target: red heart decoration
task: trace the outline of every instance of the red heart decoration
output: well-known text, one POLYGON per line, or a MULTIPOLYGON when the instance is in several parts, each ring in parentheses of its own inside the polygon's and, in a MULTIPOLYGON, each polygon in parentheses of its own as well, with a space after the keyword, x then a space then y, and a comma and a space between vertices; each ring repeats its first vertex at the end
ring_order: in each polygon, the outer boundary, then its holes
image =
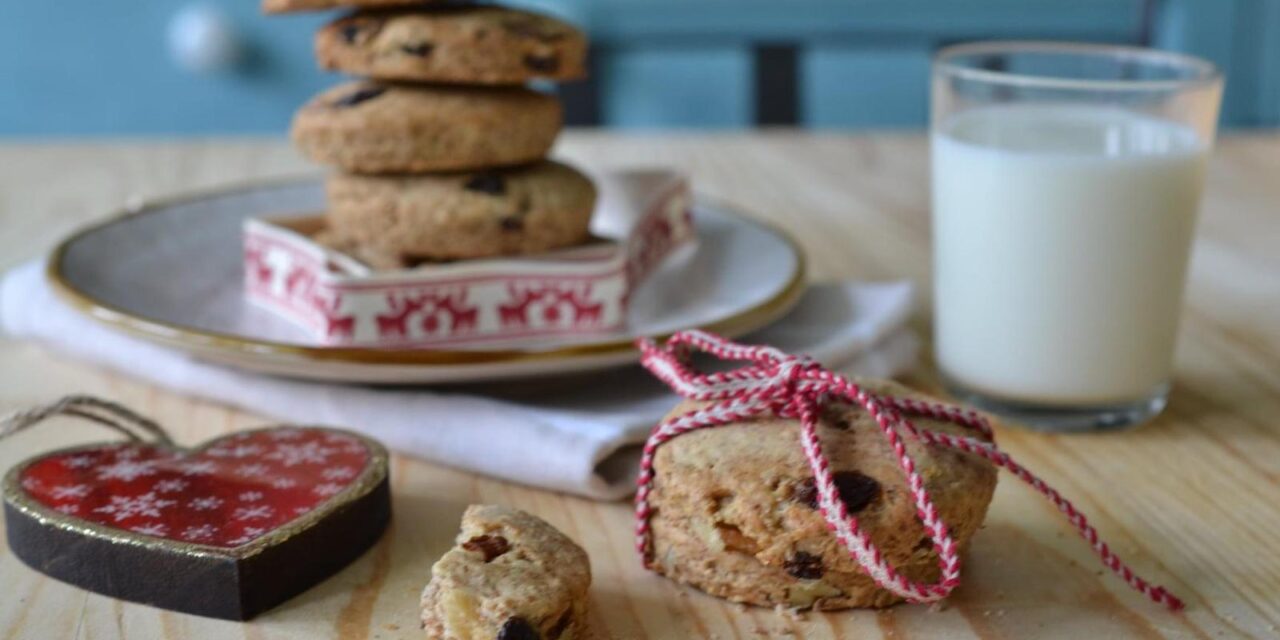
POLYGON ((60 513, 106 527, 154 537, 220 547, 236 547, 248 543, 308 513, 347 488, 365 470, 371 457, 368 447, 351 435, 313 428, 280 428, 232 435, 190 452, 173 451, 150 445, 116 444, 61 452, 35 459, 19 473, 19 484, 32 500, 60 513))
POLYGON ((36 457, 11 472, 5 482, 7 523, 14 552, 33 567, 60 579, 110 595, 204 615, 244 619, 297 593, 354 559, 378 537, 389 518, 386 453, 378 444, 349 432, 309 427, 278 427, 224 436, 191 451, 150 444, 116 443, 74 448, 36 457), (158 571, 195 574, 187 584, 173 578, 166 587, 147 576, 158 571), (190 602, 183 590, 203 592, 206 602, 190 602), (92 566, 67 569, 71 564, 92 566))

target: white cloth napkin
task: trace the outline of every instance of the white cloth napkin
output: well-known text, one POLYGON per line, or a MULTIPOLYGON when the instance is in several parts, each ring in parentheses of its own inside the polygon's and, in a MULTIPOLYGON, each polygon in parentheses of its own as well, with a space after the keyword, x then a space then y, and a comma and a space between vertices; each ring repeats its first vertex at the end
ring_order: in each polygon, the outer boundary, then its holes
MULTIPOLYGON (((243 372, 199 361, 182 353, 118 333, 71 309, 55 296, 44 277, 42 260, 15 267, 0 283, 0 328, 13 337, 37 341, 67 354, 132 375, 162 387, 224 403, 286 422, 340 426, 362 432, 407 455, 517 482, 602 499, 619 499, 632 493, 640 446, 654 424, 678 399, 638 367, 562 379, 427 389, 385 389, 301 381, 243 372)), ((917 337, 904 325, 911 311, 912 287, 908 282, 877 284, 815 285, 785 319, 743 340, 772 344, 788 352, 809 354, 827 366, 858 375, 892 377, 913 365, 919 347, 917 337)))

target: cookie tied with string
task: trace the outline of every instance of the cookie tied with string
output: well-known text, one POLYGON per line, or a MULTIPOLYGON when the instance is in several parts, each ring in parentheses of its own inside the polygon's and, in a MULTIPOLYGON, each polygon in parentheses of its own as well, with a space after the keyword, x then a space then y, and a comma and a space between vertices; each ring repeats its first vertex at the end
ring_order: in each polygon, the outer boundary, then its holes
POLYGON ((990 423, 979 413, 934 401, 888 381, 853 380, 827 370, 811 359, 787 354, 772 347, 737 344, 710 333, 694 330, 675 333, 663 346, 644 338, 637 341, 643 366, 688 401, 654 427, 642 451, 635 504, 637 549, 646 567, 719 596, 755 604, 827 609, 941 601, 961 584, 961 555, 982 520, 994 489, 996 468, 1004 469, 1042 495, 1067 519, 1104 565, 1136 591, 1174 612, 1186 606, 1174 593, 1139 576, 1104 542, 1085 516, 1070 501, 996 445, 990 423), (695 350, 743 367, 705 374, 691 364, 695 350))
MULTIPOLYGON (((769 416, 691 432, 674 439, 657 449, 652 497, 653 569, 666 576, 729 600, 757 605, 823 609, 889 606, 904 598, 879 587, 832 535, 819 508, 818 491, 800 440, 800 425, 794 420, 769 416)), ((817 426, 842 502, 889 562, 914 581, 935 582, 940 578, 939 556, 917 516, 912 494, 892 447, 881 435, 879 427, 867 413, 845 404, 833 404, 823 409, 817 426)), ((979 456, 911 441, 905 444, 955 543, 962 551, 983 521, 996 484, 997 468, 979 456)), ((923 396, 889 381, 858 381, 871 392, 925 400, 923 396)), ((921 419, 919 426, 969 436, 962 426, 921 419)), ((685 401, 673 410, 671 418, 708 406, 708 402, 685 401)))

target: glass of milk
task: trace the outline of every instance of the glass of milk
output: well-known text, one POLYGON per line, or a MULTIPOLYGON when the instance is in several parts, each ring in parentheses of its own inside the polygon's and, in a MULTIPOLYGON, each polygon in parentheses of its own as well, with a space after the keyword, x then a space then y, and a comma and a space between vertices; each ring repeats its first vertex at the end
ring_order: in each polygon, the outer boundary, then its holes
POLYGON ((1162 411, 1168 395, 1186 272, 1209 151, 1214 138, 1222 85, 1220 73, 1207 61, 1172 53, 1121 46, 1026 42, 964 44, 942 50, 935 59, 932 82, 932 202, 936 362, 947 384, 963 400, 1026 425, 1049 430, 1083 430, 1121 427, 1146 421, 1162 411))

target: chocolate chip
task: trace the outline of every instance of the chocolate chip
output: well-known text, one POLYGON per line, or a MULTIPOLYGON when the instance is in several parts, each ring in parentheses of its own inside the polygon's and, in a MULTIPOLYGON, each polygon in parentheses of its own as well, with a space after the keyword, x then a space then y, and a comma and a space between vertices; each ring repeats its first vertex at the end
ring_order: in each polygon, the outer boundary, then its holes
POLYGON ((467 551, 483 553, 485 563, 491 562, 496 558, 504 554, 510 550, 510 544, 506 538, 496 535, 482 535, 471 538, 461 545, 467 551))
POLYGON ((519 617, 511 617, 504 623, 497 636, 497 640, 541 640, 540 634, 538 633, 537 629, 524 619, 519 617))
MULTIPOLYGON (((855 471, 842 471, 834 473, 834 479, 839 495, 850 513, 860 512, 872 503, 880 495, 880 485, 875 479, 855 471)), ((819 504, 819 496, 814 479, 810 476, 793 487, 791 497, 796 502, 817 510, 819 504)))
POLYGON ((373 37, 381 30, 382 24, 381 20, 364 20, 356 19, 342 23, 339 29, 339 33, 344 42, 349 45, 354 45, 364 41, 366 42, 373 37))
POLYGON ((805 479, 793 487, 791 498, 796 502, 817 510, 819 504, 819 496, 814 478, 810 477, 805 479))
POLYGON ((528 54, 523 57, 524 65, 534 71, 545 73, 553 73, 557 71, 560 65, 558 54, 542 55, 528 54))
POLYGON ((352 93, 336 100, 330 104, 334 107, 351 107, 382 95, 386 91, 386 87, 372 86, 359 89, 352 93))
POLYGON ((572 608, 565 610, 557 620, 553 626, 547 631, 547 640, 556 640, 561 637, 572 621, 572 608))
POLYGON ((487 172, 475 174, 464 184, 464 189, 483 193, 491 195, 503 195, 505 192, 505 181, 502 175, 496 173, 487 172))
POLYGON ((501 219, 500 224, 502 230, 514 232, 524 230, 524 222, 521 218, 514 216, 509 216, 501 219))
POLYGON ((401 51, 409 55, 420 57, 427 57, 434 50, 434 44, 429 42, 424 41, 416 43, 405 43, 400 46, 401 51))
POLYGON ((342 39, 348 44, 354 44, 362 29, 360 24, 354 22, 341 25, 340 32, 342 39))
POLYGON ((855 471, 843 471, 834 473, 834 480, 840 496, 850 513, 858 513, 867 507, 879 497, 881 491, 879 483, 875 479, 855 471))
POLYGON ((790 575, 799 579, 818 579, 823 576, 824 570, 820 557, 803 551, 796 551, 794 555, 784 562, 784 570, 790 575))

